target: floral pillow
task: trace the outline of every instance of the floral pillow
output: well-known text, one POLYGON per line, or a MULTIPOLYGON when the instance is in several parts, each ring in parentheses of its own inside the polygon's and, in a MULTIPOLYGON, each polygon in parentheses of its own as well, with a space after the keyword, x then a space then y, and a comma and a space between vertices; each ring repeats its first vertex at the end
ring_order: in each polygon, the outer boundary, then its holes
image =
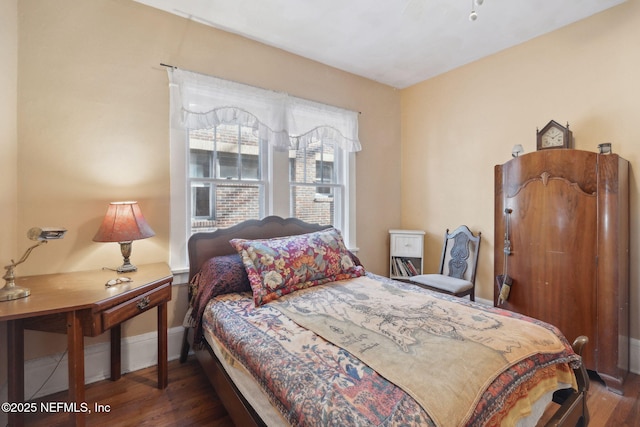
POLYGON ((353 255, 346 249, 340 232, 335 227, 316 232, 294 236, 261 240, 234 239, 230 241, 241 256, 248 275, 256 307, 297 290, 329 282, 362 276, 366 273, 363 267, 354 263, 353 255))

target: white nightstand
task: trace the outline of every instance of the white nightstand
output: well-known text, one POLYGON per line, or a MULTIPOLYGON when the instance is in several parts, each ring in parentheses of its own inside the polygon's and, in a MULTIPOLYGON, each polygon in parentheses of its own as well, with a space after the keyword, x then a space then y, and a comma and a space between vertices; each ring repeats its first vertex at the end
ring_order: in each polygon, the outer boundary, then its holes
POLYGON ((417 274, 422 274, 423 266, 423 256, 424 238, 425 232, 420 230, 405 230, 394 229, 389 230, 390 236, 390 278, 402 280, 417 274))

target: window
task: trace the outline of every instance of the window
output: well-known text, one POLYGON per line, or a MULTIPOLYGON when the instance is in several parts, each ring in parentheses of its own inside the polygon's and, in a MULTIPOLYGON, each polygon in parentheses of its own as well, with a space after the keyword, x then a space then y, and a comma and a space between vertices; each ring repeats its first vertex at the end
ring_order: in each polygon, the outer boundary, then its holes
POLYGON ((276 92, 176 69, 169 69, 171 109, 170 155, 171 163, 171 251, 170 264, 174 272, 186 271, 187 267, 187 240, 192 233, 231 226, 247 219, 259 219, 268 215, 293 216, 312 223, 331 224, 342 231, 347 246, 355 250, 355 152, 360 150, 357 125, 358 113, 276 92))
MULTIPOLYGON (((188 187, 190 191, 191 233, 213 230, 233 225, 248 219, 258 219, 264 216, 267 205, 264 194, 267 183, 261 179, 261 148, 258 138, 251 134, 251 130, 241 125, 220 125, 213 129, 189 131, 189 168, 188 187)), ((314 141, 300 150, 289 150, 289 185, 273 185, 272 193, 289 190, 289 215, 308 222, 335 226, 342 229, 341 214, 344 203, 342 196, 344 183, 334 166, 336 159, 335 143, 330 142, 314 141)))
POLYGON ((188 132, 189 148, 189 174, 186 185, 191 194, 190 203, 190 233, 213 230, 230 226, 248 219, 258 219, 264 216, 265 206, 265 183, 262 179, 263 145, 249 127, 238 124, 221 124, 211 129, 193 130, 188 132))

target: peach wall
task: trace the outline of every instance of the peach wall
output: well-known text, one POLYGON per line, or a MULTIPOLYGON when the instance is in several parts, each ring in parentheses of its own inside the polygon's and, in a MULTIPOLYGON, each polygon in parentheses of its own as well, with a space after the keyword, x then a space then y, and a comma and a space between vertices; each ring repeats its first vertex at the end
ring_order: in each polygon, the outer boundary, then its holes
MULTIPOLYGON (((18 233, 16 245, 23 251, 29 243, 22 233, 34 225, 63 225, 69 230, 65 238, 38 249, 17 273, 24 275, 63 271, 73 271, 119 265, 121 261, 117 245, 91 242, 110 200, 138 200, 145 216, 157 235, 152 238, 134 242, 132 260, 135 264, 169 260, 169 181, 168 82, 163 63, 360 111, 360 136, 364 149, 357 156, 357 176, 358 244, 363 262, 374 272, 387 272, 388 229, 400 226, 400 93, 391 88, 279 50, 136 3, 123 0, 21 0, 18 4, 19 17, 18 156, 18 233)), ((64 349, 65 341, 61 336, 27 333, 27 358, 64 349)), ((180 325, 185 309, 186 287, 175 287, 169 325, 180 325)), ((133 335, 154 330, 153 314, 125 323, 124 335, 133 335)))
POLYGON ((640 128, 637 123, 640 112, 640 49, 636 46, 640 36, 640 5, 636 0, 628 2, 582 21, 416 85, 402 91, 402 227, 426 229, 426 270, 437 270, 443 229, 463 223, 483 233, 477 285, 479 298, 493 300, 493 254, 495 242, 493 236, 494 166, 509 161, 513 144, 522 144, 526 152, 534 151, 536 130, 552 119, 563 124, 569 122, 577 149, 596 151, 598 143, 611 142, 615 152, 631 162, 631 289, 632 337, 640 339, 640 291, 639 212, 640 128))
MULTIPOLYGON (((16 113, 17 99, 17 62, 18 56, 17 17, 18 11, 17 0, 0 1, 0 93, 4 94, 0 98, 0 168, 2 175, 0 183, 0 261, 2 266, 7 265, 10 259, 20 257, 17 253, 16 236, 17 210, 17 117, 16 113)), ((6 352, 2 351, 0 355, 0 385, 6 380, 6 352)), ((6 339, 6 329, 3 321, 0 325, 0 343, 4 343, 6 339)), ((0 280, 0 287, 4 285, 4 280, 0 280)))

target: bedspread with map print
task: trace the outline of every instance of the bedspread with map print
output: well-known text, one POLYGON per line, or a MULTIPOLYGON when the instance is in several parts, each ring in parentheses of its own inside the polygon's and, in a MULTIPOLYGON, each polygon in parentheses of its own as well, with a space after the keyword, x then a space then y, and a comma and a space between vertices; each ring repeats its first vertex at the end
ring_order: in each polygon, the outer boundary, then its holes
POLYGON ((350 352, 383 376, 403 389, 421 404, 438 425, 464 425, 471 417, 478 402, 487 388, 503 372, 518 362, 531 358, 542 366, 558 363, 558 355, 564 363, 569 361, 570 346, 554 327, 535 321, 524 321, 473 305, 468 305, 429 293, 414 292, 415 288, 399 287, 392 282, 384 282, 367 276, 346 281, 337 282, 317 290, 303 291, 288 298, 273 302, 273 306, 297 323, 350 352))
POLYGON ((493 425, 508 417, 514 417, 512 409, 519 404, 529 405, 529 392, 535 389, 537 394, 556 389, 558 383, 576 384, 569 365, 580 361, 570 346, 554 327, 523 316, 439 294, 368 273, 365 277, 336 282, 297 291, 256 309, 250 293, 222 295, 211 301, 203 319, 203 328, 251 373, 286 419, 294 426, 342 425, 431 426, 493 425))

